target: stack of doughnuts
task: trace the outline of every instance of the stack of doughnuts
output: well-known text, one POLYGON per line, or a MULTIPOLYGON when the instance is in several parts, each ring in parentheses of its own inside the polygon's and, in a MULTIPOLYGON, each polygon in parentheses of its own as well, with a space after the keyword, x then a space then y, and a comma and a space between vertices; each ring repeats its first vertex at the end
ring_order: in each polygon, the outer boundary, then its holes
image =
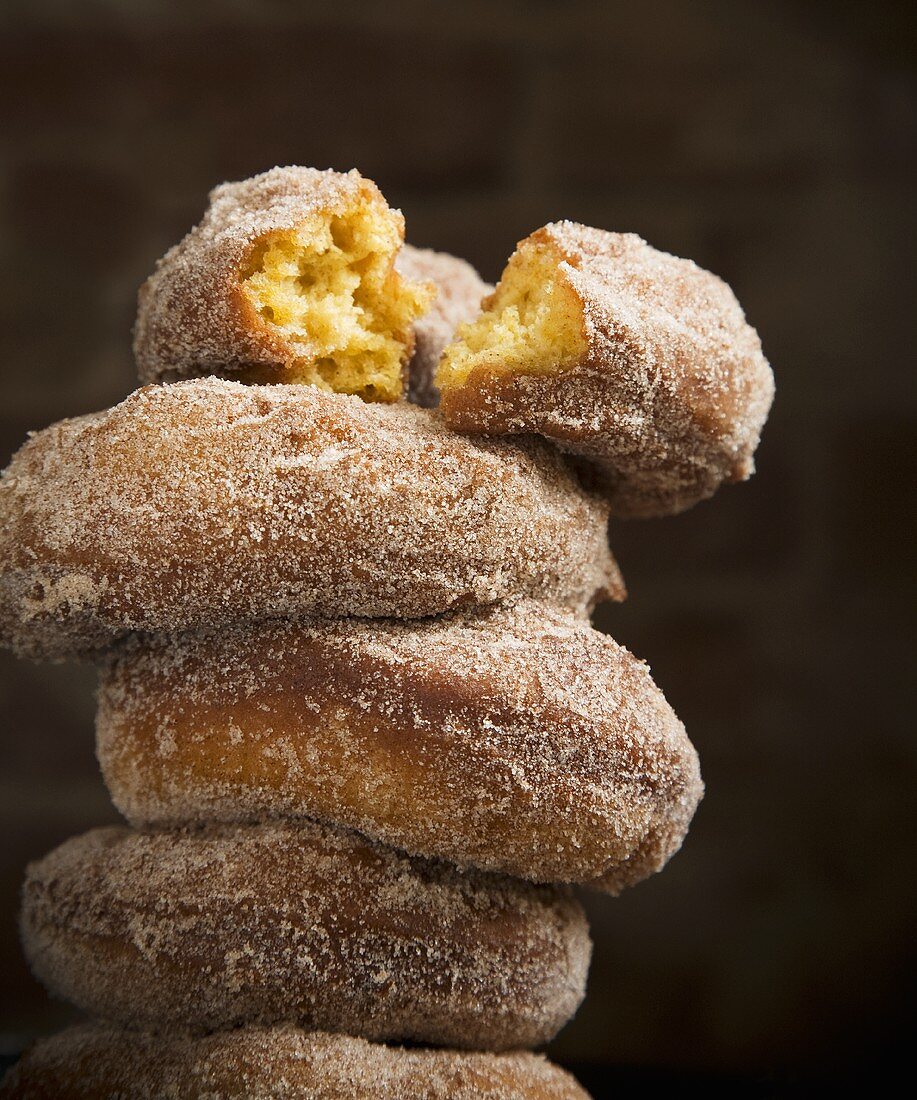
POLYGON ((287 168, 214 190, 204 221, 163 258, 141 291, 134 349, 143 386, 109 411, 62 422, 31 436, 0 478, 0 641, 30 658, 94 660, 99 669, 97 753, 112 798, 128 823, 71 839, 27 869, 21 920, 24 950, 37 977, 91 1020, 29 1049, 2 1086, 13 1097, 467 1097, 568 1100, 586 1095, 569 1075, 528 1050, 546 1044, 574 1014, 584 994, 591 942, 575 885, 614 894, 659 870, 680 846, 703 791, 696 753, 646 666, 588 622, 597 601, 624 598, 624 583, 606 542, 609 516, 672 513, 747 475, 773 390, 770 370, 732 294, 718 279, 633 237, 556 223, 521 243, 495 290, 460 259, 404 246, 402 216, 360 175, 287 168))

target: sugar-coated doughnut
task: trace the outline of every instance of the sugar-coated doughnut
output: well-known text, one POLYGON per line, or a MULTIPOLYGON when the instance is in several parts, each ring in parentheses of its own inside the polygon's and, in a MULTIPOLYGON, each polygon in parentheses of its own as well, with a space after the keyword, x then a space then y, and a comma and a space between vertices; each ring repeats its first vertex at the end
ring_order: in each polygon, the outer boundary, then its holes
POLYGON ((426 407, 436 407, 439 397, 434 380, 436 368, 444 349, 452 340, 459 324, 471 321, 480 313, 482 300, 495 289, 486 283, 467 261, 443 252, 417 248, 405 244, 398 256, 395 267, 409 280, 435 285, 436 296, 428 310, 415 321, 414 330, 415 344, 409 367, 409 400, 426 407))
POLYGON ((377 187, 354 170, 345 174, 288 166, 212 190, 204 220, 162 258, 140 292, 134 346, 140 379, 146 383, 214 373, 248 382, 303 382, 373 400, 396 401, 404 392, 405 372, 413 344, 412 321, 432 300, 433 287, 404 279, 393 267, 404 236, 403 216, 388 207, 377 187))
POLYGON ((99 760, 114 801, 133 824, 158 826, 304 815, 344 825, 412 853, 538 881, 579 882, 614 893, 658 870, 681 844, 702 791, 696 752, 643 662, 572 614, 527 601, 518 606, 415 622, 389 620, 277 622, 192 635, 129 639, 102 665, 97 728, 99 760))
POLYGON ((607 505, 581 489, 563 463, 543 445, 479 444, 446 430, 435 413, 409 404, 380 405, 306 386, 252 386, 211 378, 143 388, 107 412, 61 422, 33 436, 16 454, 0 481, 0 641, 32 656, 60 656, 103 647, 128 630, 171 631, 270 616, 423 616, 529 593, 582 608, 606 593, 621 598, 624 586, 607 546, 607 505))
POLYGON ((615 516, 649 516, 676 513, 711 495, 721 483, 746 479, 754 471, 753 455, 773 397, 773 377, 757 336, 726 283, 690 262, 658 251, 633 234, 611 233, 564 221, 547 225, 519 243, 480 319, 459 329, 458 340, 446 349, 437 374, 443 412, 449 425, 462 431, 494 435, 537 433, 590 462, 602 480, 615 516))
POLYGON ((480 873, 461 874, 449 865, 409 858, 350 833, 305 821, 250 826, 210 826, 202 831, 139 833, 120 827, 101 828, 66 842, 26 871, 21 922, 24 949, 35 973, 51 990, 91 1014, 133 1028, 203 1032, 248 1023, 291 1023, 379 1040, 408 1040, 487 1050, 537 1046, 549 1040, 574 1013, 583 996, 590 952, 588 929, 582 909, 567 891, 480 873))
POLYGON ((289 1100, 588 1100, 588 1096, 570 1075, 537 1054, 518 1052, 500 1054, 387 1046, 344 1035, 304 1031, 288 1026, 269 1028, 250 1027, 195 1038, 124 1031, 99 1022, 75 1026, 30 1047, 0 1086, 3 1100, 289 1100))

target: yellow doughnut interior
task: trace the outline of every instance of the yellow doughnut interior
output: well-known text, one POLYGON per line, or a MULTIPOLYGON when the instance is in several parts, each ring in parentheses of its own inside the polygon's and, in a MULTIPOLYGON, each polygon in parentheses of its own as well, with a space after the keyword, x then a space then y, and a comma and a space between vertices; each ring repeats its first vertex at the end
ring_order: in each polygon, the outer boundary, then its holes
POLYGON ((437 382, 442 392, 462 386, 472 373, 503 374, 550 374, 565 369, 583 354, 586 348, 581 300, 564 278, 559 266, 563 257, 554 247, 536 234, 521 243, 511 258, 494 293, 485 303, 486 307, 478 319, 458 327, 456 341, 446 348, 438 367, 437 382))
POLYGON ((321 210, 292 230, 272 233, 258 242, 243 273, 242 290, 265 323, 293 353, 274 381, 311 384, 326 390, 355 394, 369 401, 393 401, 402 396, 404 367, 410 351, 413 320, 428 307, 435 293, 431 285, 407 282, 392 267, 401 242, 401 229, 391 209, 369 196, 362 196, 353 207, 342 211, 321 210))

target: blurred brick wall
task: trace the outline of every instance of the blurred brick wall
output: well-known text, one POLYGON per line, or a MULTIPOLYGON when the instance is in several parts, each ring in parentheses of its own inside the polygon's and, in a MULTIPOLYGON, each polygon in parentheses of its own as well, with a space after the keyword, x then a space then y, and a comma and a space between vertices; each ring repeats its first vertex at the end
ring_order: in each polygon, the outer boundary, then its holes
MULTIPOLYGON (((914 727, 903 697, 914 672, 909 599, 914 593, 915 403, 910 268, 914 223, 915 54, 905 5, 754 3, 455 3, 186 4, 173 10, 152 3, 7 5, 0 51, 0 92, 7 139, 2 168, 1 462, 32 427, 117 401, 133 384, 128 340, 136 288, 159 254, 199 218, 209 186, 284 162, 362 168, 405 213, 412 241, 462 253, 494 279, 517 238, 558 216, 640 233, 657 246, 694 258, 732 282, 777 371, 778 396, 754 480, 677 519, 614 526, 612 537, 632 590, 629 604, 601 612, 601 625, 648 660, 700 749, 709 791, 685 849, 663 875, 618 899, 589 902, 597 947, 588 1000, 555 1046, 562 1058, 750 1072, 867 1062, 891 1050, 903 1033, 906 992, 913 981, 914 727)), ((19 959, 13 916, 23 863, 73 832, 114 818, 92 758, 92 670, 31 666, 0 655, 0 716, 7 756, 0 777, 0 921, 1 1025, 9 1044, 68 1019, 69 1009, 50 1005, 19 959)))

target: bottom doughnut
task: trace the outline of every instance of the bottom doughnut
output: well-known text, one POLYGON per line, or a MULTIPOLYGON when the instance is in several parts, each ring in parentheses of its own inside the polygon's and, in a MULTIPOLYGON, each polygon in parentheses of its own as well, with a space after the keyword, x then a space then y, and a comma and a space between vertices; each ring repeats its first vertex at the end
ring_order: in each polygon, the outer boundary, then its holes
POLYGON ((85 1024, 65 1031, 30 1048, 0 1086, 2 1100, 233 1100, 406 1100, 588 1100, 588 1096, 572 1077, 537 1054, 516 1052, 502 1055, 391 1047, 343 1035, 303 1031, 289 1027, 244 1029, 197 1038, 168 1038, 118 1030, 102 1024, 85 1024))
POLYGON ((450 866, 407 857, 348 832, 303 822, 146 834, 115 827, 97 829, 66 842, 26 871, 21 922, 25 952, 35 974, 55 993, 90 1014, 136 1030, 210 1032, 247 1024, 293 1023, 310 1030, 340 1032, 379 1041, 409 1041, 483 1050, 523 1048, 548 1042, 571 1017, 583 998, 591 946, 583 909, 568 892, 483 873, 461 874, 450 866))

